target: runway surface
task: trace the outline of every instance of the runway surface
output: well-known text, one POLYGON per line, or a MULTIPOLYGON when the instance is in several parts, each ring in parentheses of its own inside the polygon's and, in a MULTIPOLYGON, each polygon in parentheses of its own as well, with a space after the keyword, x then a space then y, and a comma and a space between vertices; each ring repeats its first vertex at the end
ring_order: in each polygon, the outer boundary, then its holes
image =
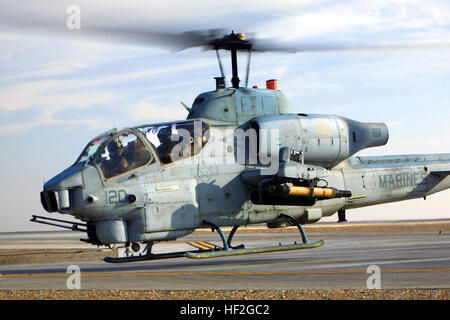
MULTIPOLYGON (((71 271, 68 267, 75 265, 80 271, 80 288, 84 290, 101 289, 206 290, 238 290, 257 289, 266 290, 289 289, 367 289, 377 284, 383 289, 416 288, 450 288, 450 232, 343 232, 339 233, 308 233, 309 240, 324 239, 325 246, 314 249, 267 253, 199 260, 184 258, 178 258, 118 264, 109 264, 103 261, 92 261, 22 265, 0 265, 0 289, 34 289, 38 290, 53 289, 57 290, 68 289, 68 283, 74 283, 71 271)), ((244 243, 248 248, 280 244, 288 244, 301 241, 297 233, 266 233, 261 231, 256 233, 237 233, 233 241, 234 245, 244 243)), ((174 243, 162 243, 154 246, 154 253, 194 249, 186 242, 203 240, 220 245, 220 239, 216 233, 203 233, 185 237, 174 243)))

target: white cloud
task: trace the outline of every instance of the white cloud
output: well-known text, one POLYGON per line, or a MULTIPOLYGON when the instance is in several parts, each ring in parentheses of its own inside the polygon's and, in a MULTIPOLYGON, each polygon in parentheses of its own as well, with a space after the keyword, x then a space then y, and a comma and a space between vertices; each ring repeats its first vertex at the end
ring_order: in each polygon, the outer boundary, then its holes
POLYGON ((150 97, 148 97, 135 104, 131 105, 127 107, 127 111, 131 120, 135 122, 146 123, 159 122, 175 120, 182 120, 186 118, 187 112, 185 108, 180 104, 179 106, 167 105, 162 105, 156 104, 152 102, 150 97))
MULTIPOLYGON (((0 112, 7 114, 27 110, 34 116, 32 120, 25 121, 18 117, 14 121, 0 126, 0 134, 10 134, 41 126, 61 124, 76 125, 90 125, 97 122, 102 115, 89 113, 84 120, 58 119, 54 116, 66 110, 85 109, 100 105, 110 105, 120 100, 125 104, 130 100, 134 85, 139 84, 143 81, 149 81, 149 88, 169 88, 182 85, 179 81, 174 83, 162 83, 154 80, 162 77, 199 70, 214 64, 214 60, 191 59, 187 61, 180 60, 175 64, 160 64, 157 60, 143 68, 136 66, 129 66, 120 60, 132 61, 133 57, 140 57, 146 50, 119 49, 117 53, 112 51, 111 47, 101 44, 78 42, 58 43, 59 55, 47 57, 45 53, 39 52, 32 58, 39 63, 30 70, 26 70, 30 61, 26 59, 18 62, 16 66, 12 66, 12 70, 20 71, 0 76, 4 84, 0 88, 0 112), (100 65, 111 58, 110 64, 123 67, 116 72, 110 72, 100 65), (116 91, 115 87, 126 85, 125 90, 116 91), (99 70, 99 74, 92 72, 99 70), (117 59, 116 63, 111 61, 117 59)), ((0 33, 0 39, 8 43, 11 39, 5 40, 0 33)), ((148 59, 152 59, 151 55, 147 53, 148 59)), ((30 44, 31 49, 37 44, 30 44)), ((12 56, 18 53, 11 51, 12 56)), ((156 109, 153 116, 158 113, 156 109)), ((162 96, 158 93, 155 97, 162 96)))
POLYGON ((138 29, 142 31, 153 29, 179 31, 227 27, 232 28, 237 25, 242 25, 242 22, 229 17, 241 18, 252 14, 251 19, 245 18, 246 26, 261 22, 260 19, 266 19, 271 13, 275 14, 295 11, 320 4, 324 0, 304 0, 300 1, 282 0, 277 1, 263 0, 250 0, 246 1, 230 0, 225 5, 221 5, 214 1, 196 0, 185 1, 181 0, 174 0, 169 2, 146 0, 131 0, 127 1, 115 0, 99 0, 95 1, 79 0, 75 2, 68 0, 43 0, 39 1, 27 0, 21 1, 19 5, 15 0, 3 0, 0 15, 0 21, 15 25, 32 27, 45 26, 62 31, 66 28, 66 21, 68 17, 66 10, 69 5, 76 4, 81 10, 81 29, 95 26, 112 27, 124 30, 138 29))
POLYGON ((75 120, 68 117, 58 118, 57 115, 68 109, 85 109, 95 105, 106 105, 113 102, 121 97, 120 93, 88 91, 77 92, 73 81, 61 81, 49 80, 47 81, 39 81, 27 83, 18 83, 5 87, 0 90, 0 110, 6 114, 14 113, 19 111, 28 110, 29 114, 34 115, 31 120, 24 120, 19 117, 12 122, 10 121, 6 124, 0 125, 0 135, 11 134, 18 132, 23 132, 40 126, 59 125, 71 125, 76 124, 94 126, 99 126, 98 122, 104 121, 98 119, 102 116, 86 116, 81 120, 75 120))
POLYGON ((287 41, 305 38, 315 38, 331 42, 341 40, 358 40, 368 43, 386 40, 397 37, 396 41, 412 40, 408 33, 421 28, 422 39, 429 40, 426 36, 430 33, 434 33, 434 40, 439 35, 447 40, 450 33, 448 29, 450 17, 450 6, 427 1, 370 1, 334 2, 332 6, 316 7, 295 12, 288 17, 284 16, 277 21, 270 22, 270 26, 261 26, 258 31, 268 36, 280 38, 287 41), (379 38, 381 33, 384 37, 380 39, 360 37, 364 34, 371 34, 379 38), (322 37, 328 35, 327 39, 322 37), (440 30, 440 34, 435 30, 440 30))
POLYGON ((37 127, 48 126, 62 125, 66 127, 73 126, 86 126, 90 129, 98 130, 113 127, 112 123, 105 120, 101 118, 89 118, 77 120, 65 119, 56 119, 52 117, 52 115, 47 114, 43 114, 32 120, 32 121, 9 124, 0 126, 0 135, 6 135, 10 134, 23 133, 33 129, 37 127))
POLYGON ((0 93, 0 111, 16 111, 34 108, 38 107, 40 109, 47 112, 54 112, 61 111, 68 108, 85 108, 94 104, 106 103, 118 98, 118 94, 107 93, 103 92, 89 91, 80 92, 77 85, 78 81, 73 80, 69 81, 59 80, 48 80, 44 81, 36 81, 27 83, 17 83, 1 88, 0 93))

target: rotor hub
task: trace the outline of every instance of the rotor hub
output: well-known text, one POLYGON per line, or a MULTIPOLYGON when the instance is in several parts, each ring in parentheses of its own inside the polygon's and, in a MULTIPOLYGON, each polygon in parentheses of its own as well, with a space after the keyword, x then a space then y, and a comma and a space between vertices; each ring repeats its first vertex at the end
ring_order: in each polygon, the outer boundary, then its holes
POLYGON ((232 33, 221 38, 215 39, 209 43, 216 50, 222 49, 225 50, 247 50, 247 51, 252 49, 252 43, 246 40, 246 36, 244 33, 240 33, 236 34, 233 31, 232 33))

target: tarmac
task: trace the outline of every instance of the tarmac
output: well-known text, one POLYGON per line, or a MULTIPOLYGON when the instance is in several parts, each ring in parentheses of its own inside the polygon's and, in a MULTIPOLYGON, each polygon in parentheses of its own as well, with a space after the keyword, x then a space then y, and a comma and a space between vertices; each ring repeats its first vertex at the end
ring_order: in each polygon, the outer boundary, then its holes
MULTIPOLYGON (((193 291, 198 298, 208 292, 216 299, 218 291, 230 296, 237 292, 260 294, 267 292, 263 297, 277 296, 277 292, 289 297, 296 292, 328 292, 336 297, 344 297, 343 292, 351 293, 348 297, 360 296, 361 292, 378 293, 374 297, 393 299, 397 296, 409 299, 417 296, 432 299, 447 299, 450 286, 450 219, 438 221, 328 224, 304 226, 309 241, 321 239, 326 243, 320 248, 204 259, 177 258, 115 264, 105 263, 101 257, 118 253, 113 250, 89 249, 71 233, 22 235, 12 234, 0 234, 0 270, 0 297, 5 299, 23 296, 31 292, 70 292, 76 282, 78 292, 137 292, 138 296, 150 292, 168 293, 175 292, 182 298, 184 293, 193 291), (20 260, 2 259, 8 252, 16 257, 26 251, 39 253, 39 259, 23 263, 30 254, 24 254, 20 260), (58 255, 58 250, 65 250, 65 258, 58 260, 58 255), (52 263, 45 260, 54 251, 52 263), (394 297, 385 292, 398 292, 394 297), (428 290, 428 295, 417 294, 428 290), (88 253, 81 259, 80 253, 88 253)), ((267 229, 258 226, 239 229, 233 240, 233 245, 244 244, 248 248, 301 242, 297 228, 267 229)), ((219 236, 206 228, 173 242, 163 242, 154 246, 154 253, 170 252, 193 249, 189 242, 203 241, 217 245, 221 244, 219 236)))

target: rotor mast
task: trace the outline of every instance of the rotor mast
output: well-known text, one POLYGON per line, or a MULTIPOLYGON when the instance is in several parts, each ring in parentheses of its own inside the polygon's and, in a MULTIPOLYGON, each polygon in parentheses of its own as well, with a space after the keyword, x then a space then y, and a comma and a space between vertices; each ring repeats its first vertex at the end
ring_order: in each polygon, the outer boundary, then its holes
POLYGON ((235 49, 231 49, 232 70, 232 80, 231 78, 232 87, 237 89, 238 87, 239 89, 239 84, 240 80, 238 76, 237 54, 237 50, 235 49))
MULTIPOLYGON (((223 70, 222 66, 218 52, 219 49, 230 50, 231 52, 232 78, 231 81, 233 88, 238 89, 240 81, 238 75, 237 50, 245 50, 251 53, 252 48, 252 44, 246 41, 246 35, 242 33, 236 34, 232 30, 232 33, 221 38, 213 41, 212 45, 216 51, 219 62, 219 66, 223 77, 223 70)), ((247 74, 249 71, 247 67, 247 74)), ((247 78, 248 80, 248 73, 247 78)))

